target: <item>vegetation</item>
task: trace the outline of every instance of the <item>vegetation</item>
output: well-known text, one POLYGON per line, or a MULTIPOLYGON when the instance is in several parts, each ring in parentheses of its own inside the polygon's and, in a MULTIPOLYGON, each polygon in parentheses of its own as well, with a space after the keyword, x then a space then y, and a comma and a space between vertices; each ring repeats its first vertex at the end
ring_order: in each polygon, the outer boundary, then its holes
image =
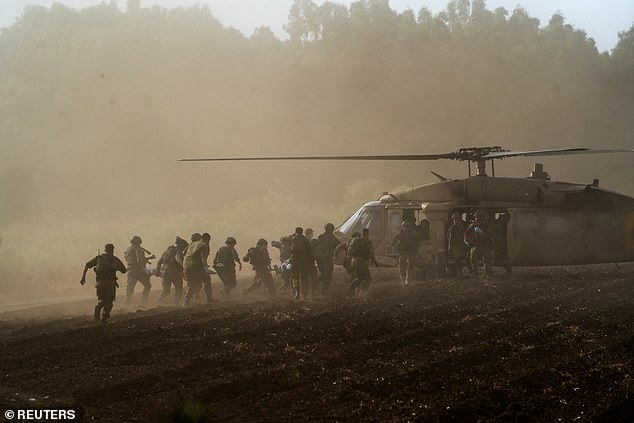
MULTIPOLYGON (((20 20, 0 34, 0 230, 5 242, 0 247, 0 262, 5 273, 7 264, 38 268, 41 253, 30 253, 31 249, 49 249, 48 257, 60 267, 85 260, 86 246, 116 239, 119 248, 135 233, 151 233, 161 246, 177 232, 183 236, 194 227, 228 232, 225 226, 237 221, 247 232, 249 218, 275 228, 271 236, 290 231, 300 207, 315 224, 351 213, 362 201, 355 197, 345 212, 338 209, 347 187, 370 174, 384 187, 430 182, 419 164, 391 165, 291 163, 259 163, 243 167, 176 163, 177 157, 196 155, 437 153, 468 145, 501 145, 507 148, 630 146, 634 127, 634 27, 622 34, 613 52, 599 52, 585 32, 566 23, 557 13, 545 24, 532 17, 522 8, 489 10, 484 0, 451 0, 444 11, 433 15, 428 9, 392 11, 387 0, 357 0, 348 7, 328 1, 319 6, 311 0, 296 0, 289 12, 286 41, 278 39, 264 26, 248 36, 225 27, 205 8, 141 8, 138 0, 128 1, 127 11, 120 11, 114 1, 76 11, 55 3, 49 10, 40 6, 27 6, 20 20), (7 246, 26 234, 34 243, 19 249, 7 246), (61 243, 78 251, 49 253, 61 243)), ((608 175, 601 184, 633 194, 627 162, 613 158, 600 158, 591 168, 608 175)), ((571 167, 550 174, 564 180, 567 175, 589 181, 596 176, 571 167)), ((27 275, 2 284, 21 284, 27 275)))

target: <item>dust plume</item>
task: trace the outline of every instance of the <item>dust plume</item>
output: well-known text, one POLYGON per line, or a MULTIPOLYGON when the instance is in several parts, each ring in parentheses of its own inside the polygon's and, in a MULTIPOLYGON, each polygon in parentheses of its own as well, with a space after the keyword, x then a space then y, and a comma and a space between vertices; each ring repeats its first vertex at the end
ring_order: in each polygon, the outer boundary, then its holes
MULTIPOLYGON (((632 38, 625 33, 611 56, 599 54, 593 42, 557 15, 543 28, 520 7, 512 11, 487 9, 482 1, 451 3, 446 12, 434 16, 426 9, 396 13, 384 2, 361 0, 349 8, 328 2, 308 14, 298 1, 289 15, 289 40, 281 41, 266 26, 247 36, 225 26, 204 7, 170 9, 130 7, 124 13, 113 2, 76 11, 57 4, 50 9, 28 6, 18 22, 0 33, 0 237, 1 291, 17 293, 73 290, 84 262, 107 242, 114 242, 121 254, 133 234, 141 234, 157 255, 178 235, 188 238, 192 232, 211 231, 216 247, 229 235, 238 236, 241 248, 263 236, 273 239, 291 232, 295 225, 320 227, 327 221, 339 222, 366 201, 391 188, 434 182, 430 170, 456 179, 467 175, 462 164, 438 162, 412 163, 268 163, 214 164, 177 162, 177 158, 206 156, 311 155, 438 153, 475 145, 496 145, 516 149, 594 146, 628 147, 632 131, 632 69, 627 54, 632 38), (358 181, 369 181, 364 189, 348 196, 358 181)), ((602 184, 632 195, 630 167, 620 158, 544 161, 553 178, 586 181, 601 177, 602 184)), ((520 159, 497 169, 511 176, 528 176, 533 162, 520 159)))

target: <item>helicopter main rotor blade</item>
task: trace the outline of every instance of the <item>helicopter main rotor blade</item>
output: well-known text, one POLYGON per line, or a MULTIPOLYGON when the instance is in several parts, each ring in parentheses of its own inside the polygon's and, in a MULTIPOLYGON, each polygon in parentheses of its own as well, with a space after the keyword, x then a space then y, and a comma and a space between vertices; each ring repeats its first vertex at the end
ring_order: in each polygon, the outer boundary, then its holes
POLYGON ((581 154, 594 154, 617 153, 629 153, 634 152, 634 149, 602 149, 580 148, 567 148, 563 149, 551 149, 539 150, 517 151, 507 151, 495 152, 484 155, 481 158, 486 160, 491 159, 501 159, 509 157, 526 156, 524 157, 543 156, 572 155, 581 154))
POLYGON ((340 160, 359 161, 364 160, 369 161, 373 160, 380 161, 404 161, 408 160, 413 161, 424 160, 455 159, 455 153, 444 153, 446 154, 400 155, 364 155, 342 156, 288 156, 266 157, 234 157, 212 158, 182 158, 178 161, 194 162, 207 161, 266 161, 289 160, 340 160))
POLYGON ((463 148, 455 152, 436 154, 408 154, 386 155, 361 155, 339 156, 275 156, 253 157, 220 157, 182 158, 178 161, 189 162, 215 162, 238 161, 303 161, 310 160, 331 161, 335 160, 344 161, 420 161, 446 159, 461 161, 479 161, 495 159, 501 159, 520 156, 530 157, 537 156, 553 156, 583 154, 628 153, 633 153, 634 149, 606 149, 572 148, 517 151, 508 151, 496 146, 497 147, 477 147, 463 148))

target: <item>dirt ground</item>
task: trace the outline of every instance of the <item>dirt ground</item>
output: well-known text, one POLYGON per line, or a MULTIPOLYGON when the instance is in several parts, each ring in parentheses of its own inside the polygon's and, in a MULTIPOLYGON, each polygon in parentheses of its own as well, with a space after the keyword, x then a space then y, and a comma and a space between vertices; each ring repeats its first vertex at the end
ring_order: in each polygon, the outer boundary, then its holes
MULTIPOLYGON (((85 421, 113 422, 130 421, 376 421, 631 422, 634 418, 634 266, 600 266, 579 268, 517 269, 512 275, 496 274, 494 280, 443 280, 399 286, 394 269, 374 271, 375 279, 367 297, 351 299, 345 296, 344 274, 339 272, 328 297, 300 303, 286 298, 268 301, 263 290, 243 300, 238 292, 249 282, 246 275, 231 299, 189 308, 157 307, 124 310, 116 304, 110 324, 103 328, 90 319, 94 299, 0 313, 0 410, 74 408, 85 421)), ((216 279, 214 296, 220 290, 216 279)))

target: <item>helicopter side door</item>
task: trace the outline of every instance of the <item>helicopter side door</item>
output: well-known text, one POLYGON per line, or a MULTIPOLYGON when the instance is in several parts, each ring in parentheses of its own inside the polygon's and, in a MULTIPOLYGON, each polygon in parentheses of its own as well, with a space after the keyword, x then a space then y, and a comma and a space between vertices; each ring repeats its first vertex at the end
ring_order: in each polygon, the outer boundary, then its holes
POLYGON ((402 209, 396 209, 388 208, 387 215, 387 236, 385 242, 386 247, 385 251, 385 255, 390 256, 397 256, 398 254, 395 247, 392 242, 396 236, 400 231, 403 219, 402 214, 402 209))

